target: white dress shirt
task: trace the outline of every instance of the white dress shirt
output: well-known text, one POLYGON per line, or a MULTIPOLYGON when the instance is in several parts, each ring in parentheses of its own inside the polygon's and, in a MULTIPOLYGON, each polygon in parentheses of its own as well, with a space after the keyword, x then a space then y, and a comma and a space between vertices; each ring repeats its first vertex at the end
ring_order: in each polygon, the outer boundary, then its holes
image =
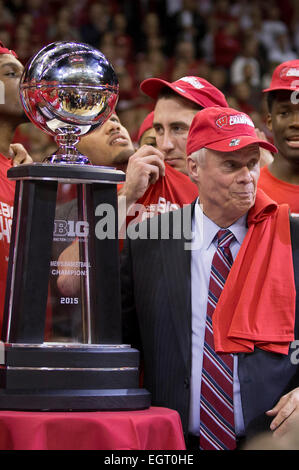
MULTIPOLYGON (((195 206, 192 227, 193 236, 191 246, 191 289, 192 311, 192 361, 190 415, 189 424, 189 432, 195 435, 199 435, 200 421, 200 402, 201 380, 205 327, 209 283, 212 260, 217 247, 217 241, 215 238, 217 232, 222 228, 218 226, 204 214, 197 199, 195 206)), ((244 434, 244 426, 240 392, 240 386, 237 371, 237 355, 234 355, 234 370, 233 393, 234 407, 235 429, 238 436, 244 434)), ((247 232, 247 228, 246 221, 247 215, 243 216, 228 228, 234 234, 235 238, 231 243, 230 248, 234 260, 247 232)))

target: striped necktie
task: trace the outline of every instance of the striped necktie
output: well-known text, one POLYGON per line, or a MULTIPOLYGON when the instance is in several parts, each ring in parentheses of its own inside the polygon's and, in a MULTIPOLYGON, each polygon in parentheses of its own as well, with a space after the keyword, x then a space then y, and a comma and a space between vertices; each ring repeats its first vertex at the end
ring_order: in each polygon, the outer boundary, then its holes
POLYGON ((233 384, 233 358, 232 354, 216 354, 214 347, 214 342, 212 324, 212 316, 230 270, 233 260, 229 246, 235 236, 228 230, 220 230, 217 234, 218 246, 212 261, 208 297, 202 372, 200 408, 200 449, 205 450, 233 450, 236 446, 236 437, 234 429, 233 384))

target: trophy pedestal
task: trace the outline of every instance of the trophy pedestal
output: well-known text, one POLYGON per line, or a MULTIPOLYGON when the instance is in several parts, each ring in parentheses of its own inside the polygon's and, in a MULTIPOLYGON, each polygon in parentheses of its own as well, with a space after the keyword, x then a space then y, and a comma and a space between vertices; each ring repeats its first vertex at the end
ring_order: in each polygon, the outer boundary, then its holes
POLYGON ((144 390, 136 388, 137 389, 130 389, 116 390, 112 389, 98 390, 88 390, 84 389, 76 390, 41 390, 0 390, 0 409, 4 410, 21 411, 129 411, 140 410, 149 408, 150 394, 144 390))
POLYGON ((42 345, 5 344, 5 366, 0 371, 0 409, 15 410, 100 410, 132 410, 148 408, 150 395, 146 390, 139 388, 139 352, 126 345, 84 345, 46 343, 42 345))
MULTIPOLYGON (((124 180, 124 173, 103 167, 70 165, 32 164, 13 168, 8 171, 8 177, 16 180, 16 192, 2 336, 3 351, 0 369, 0 409, 21 410, 130 410, 149 408, 151 395, 145 390, 139 388, 139 352, 128 345, 122 344, 119 263, 119 249, 117 219, 117 197, 116 184, 124 180), (45 339, 47 302, 58 182, 74 183, 79 186, 77 194, 83 199, 79 201, 80 214, 84 216, 83 222, 88 229, 88 237, 84 231, 78 252, 87 269, 80 283, 81 288, 78 299, 82 312, 82 342, 52 342, 45 339), (101 239, 95 234, 96 214, 103 214, 97 209, 102 205, 115 209, 114 235, 101 239)), ((81 232, 77 232, 76 238, 80 237, 81 232)))

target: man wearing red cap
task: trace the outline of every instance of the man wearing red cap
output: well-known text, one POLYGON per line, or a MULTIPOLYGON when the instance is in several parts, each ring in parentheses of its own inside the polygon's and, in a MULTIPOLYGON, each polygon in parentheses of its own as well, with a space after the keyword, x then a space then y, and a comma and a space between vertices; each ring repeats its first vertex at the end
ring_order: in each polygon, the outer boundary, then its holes
POLYGON ((33 162, 22 145, 18 144, 11 144, 17 126, 27 120, 20 101, 19 94, 19 83, 23 68, 14 51, 6 49, 0 41, 0 89, 1 93, 0 104, 0 274, 0 332, 2 327, 2 315, 4 303, 10 239, 15 188, 15 182, 8 180, 7 175, 7 170, 13 165, 33 162))
POLYGON ((290 216, 287 204, 280 206, 258 188, 260 149, 264 148, 275 153, 277 148, 257 137, 252 120, 245 113, 226 107, 209 107, 197 113, 190 127, 187 143, 187 163, 189 175, 198 187, 198 200, 182 209, 150 219, 142 223, 131 234, 132 226, 128 231, 128 237, 122 255, 122 286, 124 339, 142 351, 144 363, 144 386, 152 393, 152 404, 176 409, 180 414, 188 448, 215 449, 234 449, 240 447, 242 440, 265 430, 271 431, 276 438, 283 436, 299 418, 299 385, 298 362, 292 351, 299 336, 299 327, 294 318, 299 311, 299 300, 295 290, 299 288, 299 220, 290 216))
POLYGON ((274 70, 269 88, 263 90, 267 95, 268 111, 267 124, 273 135, 274 142, 278 150, 277 154, 270 165, 264 167, 261 171, 259 186, 272 198, 279 203, 285 203, 289 204, 291 212, 295 215, 299 216, 299 98, 299 60, 293 60, 282 63, 274 70))
POLYGON ((186 142, 189 128, 194 116, 199 110, 207 107, 219 105, 225 107, 227 103, 223 94, 205 79, 193 76, 188 76, 171 83, 161 79, 153 78, 147 79, 142 82, 140 86, 141 90, 156 101, 154 112, 154 119, 153 126, 156 131, 157 148, 164 153, 164 159, 166 163, 181 172, 187 174, 186 165, 186 142))

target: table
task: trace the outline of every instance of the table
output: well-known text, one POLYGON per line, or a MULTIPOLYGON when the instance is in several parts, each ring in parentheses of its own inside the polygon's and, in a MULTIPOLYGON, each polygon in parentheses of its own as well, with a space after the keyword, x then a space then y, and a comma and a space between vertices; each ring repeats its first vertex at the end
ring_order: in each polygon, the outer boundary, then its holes
POLYGON ((89 412, 58 412, 0 411, 0 450, 185 450, 185 446, 180 418, 176 411, 160 407, 150 407, 149 409, 133 411, 89 412))

